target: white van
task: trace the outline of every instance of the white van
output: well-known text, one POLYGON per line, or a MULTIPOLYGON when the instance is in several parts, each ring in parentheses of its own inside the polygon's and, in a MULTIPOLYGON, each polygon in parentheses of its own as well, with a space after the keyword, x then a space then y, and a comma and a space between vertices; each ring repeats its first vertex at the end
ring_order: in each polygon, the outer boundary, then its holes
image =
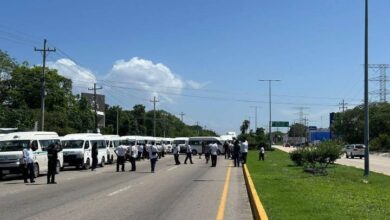
POLYGON ((200 153, 204 154, 205 152, 202 151, 202 143, 205 143, 205 146, 209 145, 211 143, 217 143, 218 147, 218 152, 217 150, 218 155, 223 154, 224 154, 223 143, 222 143, 220 138, 218 137, 190 137, 189 140, 189 144, 192 148, 192 151, 193 155, 200 153))
POLYGON ((64 153, 64 166, 76 166, 77 169, 81 167, 85 169, 89 169, 92 164, 92 146, 97 143, 98 151, 98 163, 102 168, 107 160, 107 147, 105 139, 103 135, 95 133, 79 133, 75 134, 69 134, 65 136, 61 139, 64 153))
POLYGON ((180 153, 186 153, 186 149, 185 148, 188 143, 189 139, 188 137, 176 137, 175 139, 174 137, 173 144, 175 146, 177 146, 177 144, 180 148, 180 153))
POLYGON ((107 162, 111 164, 114 163, 115 160, 116 162, 117 156, 114 151, 116 147, 117 148, 119 146, 121 138, 117 135, 104 135, 106 141, 107 149, 107 162))
MULTIPOLYGON (((0 141, 0 178, 6 175, 11 174, 17 174, 22 173, 20 161, 22 157, 23 153, 23 149, 26 148, 31 143, 36 149, 33 154, 34 154, 34 173, 36 178, 42 173, 47 173, 48 169, 47 147, 51 144, 56 142, 60 143, 60 138, 56 132, 15 132, 13 133, 5 134, 0 141)), ((58 154, 57 169, 56 171, 59 172, 62 167, 63 169, 63 154, 61 150, 58 154)))
POLYGON ((173 138, 163 138, 162 140, 164 150, 165 148, 166 153, 172 153, 173 145, 173 138))

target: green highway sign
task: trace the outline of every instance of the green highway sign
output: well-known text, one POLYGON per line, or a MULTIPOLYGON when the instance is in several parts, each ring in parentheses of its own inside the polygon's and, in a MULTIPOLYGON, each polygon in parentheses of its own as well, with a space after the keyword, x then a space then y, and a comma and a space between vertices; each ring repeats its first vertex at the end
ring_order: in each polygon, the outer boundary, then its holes
POLYGON ((272 127, 289 127, 289 122, 287 121, 272 121, 272 127))

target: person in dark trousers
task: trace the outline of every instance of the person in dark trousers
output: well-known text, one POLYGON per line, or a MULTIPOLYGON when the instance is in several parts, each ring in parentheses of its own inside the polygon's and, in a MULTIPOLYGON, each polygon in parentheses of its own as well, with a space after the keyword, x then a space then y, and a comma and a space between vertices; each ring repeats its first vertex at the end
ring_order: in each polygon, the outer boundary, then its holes
POLYGON ((176 165, 180 165, 181 164, 179 160, 180 148, 181 147, 177 144, 176 144, 173 149, 173 151, 175 162, 176 165))
POLYGON ((155 144, 151 144, 153 145, 150 145, 149 150, 149 157, 151 164, 151 172, 154 173, 156 162, 157 162, 158 152, 157 146, 155 144))
POLYGON ((234 144, 233 151, 233 157, 234 163, 234 167, 239 167, 240 165, 240 147, 239 142, 237 139, 234 144))
POLYGON ((212 143, 209 143, 209 144, 205 146, 205 155, 206 163, 207 165, 210 159, 210 157, 211 147, 212 143))
POLYGON ((23 173, 24 183, 28 183, 27 179, 29 178, 30 179, 30 183, 35 183, 34 177, 35 179, 34 168, 34 159, 32 147, 32 143, 31 143, 26 147, 28 148, 23 149, 23 159, 22 157, 23 165, 23 173))
POLYGON ((92 147, 92 165, 91 170, 94 171, 96 169, 98 161, 98 150, 97 143, 95 142, 92 147))
POLYGON ((58 157, 58 151, 59 153, 62 149, 61 145, 57 142, 49 145, 47 149, 48 163, 47 183, 48 184, 57 184, 55 181, 55 175, 57 171, 56 172, 58 157))
POLYGON ((184 163, 185 164, 186 164, 188 159, 189 159, 191 164, 193 164, 192 157, 192 147, 188 144, 187 143, 186 150, 186 157, 184 163))
POLYGON ((211 155, 212 165, 211 167, 216 167, 217 161, 218 150, 218 146, 217 143, 214 143, 212 144, 211 145, 210 151, 211 155))
POLYGON ((202 141, 201 144, 202 152, 199 153, 199 158, 200 160, 203 153, 205 154, 206 150, 206 146, 204 141, 202 141))
POLYGON ((119 168, 121 165, 121 171, 124 172, 125 170, 125 164, 126 158, 125 160, 126 154, 126 150, 127 152, 126 146, 121 143, 115 150, 114 152, 116 153, 117 157, 116 172, 119 172, 119 168))
POLYGON ((133 145, 129 147, 130 151, 130 155, 131 169, 130 171, 136 171, 136 162, 138 155, 138 149, 136 145, 133 145))
POLYGON ((263 146, 260 146, 259 149, 259 160, 260 160, 264 161, 265 157, 265 150, 263 146))
POLYGON ((225 141, 223 146, 225 154, 225 159, 229 159, 230 152, 228 151, 230 151, 228 142, 226 141, 225 141))

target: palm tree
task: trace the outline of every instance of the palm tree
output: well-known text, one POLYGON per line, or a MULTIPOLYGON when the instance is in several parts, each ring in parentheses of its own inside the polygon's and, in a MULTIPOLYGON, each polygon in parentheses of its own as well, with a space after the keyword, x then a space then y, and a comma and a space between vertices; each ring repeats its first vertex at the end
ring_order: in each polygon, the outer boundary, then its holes
POLYGON ((243 134, 247 133, 246 132, 249 128, 250 123, 249 120, 244 120, 241 126, 240 127, 241 133, 243 134))

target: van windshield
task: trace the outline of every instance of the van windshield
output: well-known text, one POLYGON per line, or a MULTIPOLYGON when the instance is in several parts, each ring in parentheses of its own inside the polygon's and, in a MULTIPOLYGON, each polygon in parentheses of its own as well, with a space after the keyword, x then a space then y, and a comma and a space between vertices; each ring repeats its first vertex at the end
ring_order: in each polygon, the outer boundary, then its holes
POLYGON ((174 144, 185 144, 185 140, 176 140, 175 139, 174 144))
POLYGON ((0 141, 0 151, 4 152, 9 151, 21 151, 29 145, 30 141, 28 140, 13 140, 11 141, 0 141))
POLYGON ((62 141, 63 149, 73 149, 82 148, 82 147, 84 143, 84 141, 82 140, 68 140, 66 141, 62 141))

